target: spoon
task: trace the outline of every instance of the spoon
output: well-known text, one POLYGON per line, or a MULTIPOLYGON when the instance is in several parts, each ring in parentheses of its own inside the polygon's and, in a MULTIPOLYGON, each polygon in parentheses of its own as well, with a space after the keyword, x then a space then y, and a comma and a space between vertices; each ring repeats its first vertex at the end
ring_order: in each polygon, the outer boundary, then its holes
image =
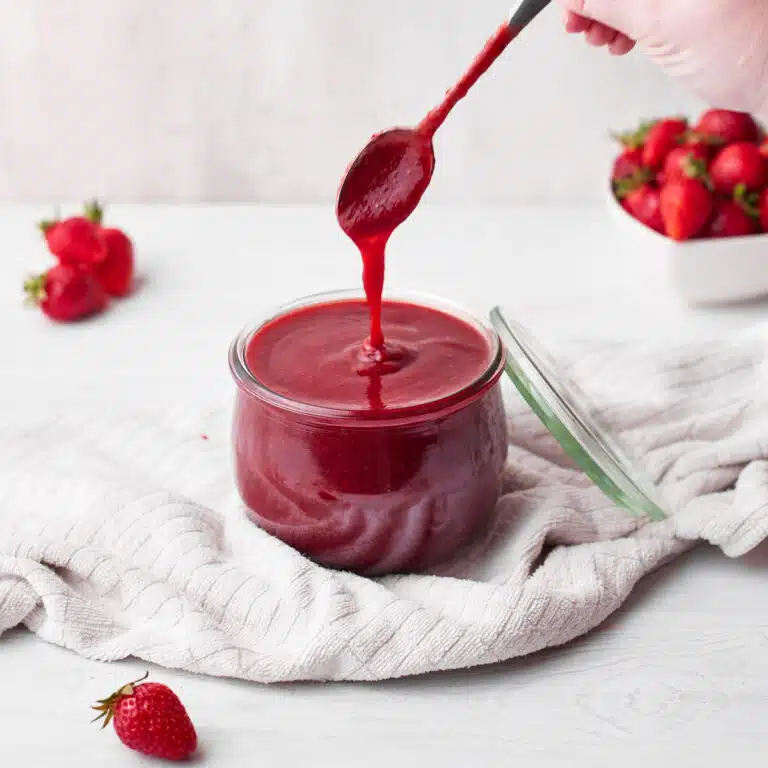
POLYGON ((523 0, 507 21, 494 34, 463 76, 447 93, 443 101, 415 128, 394 128, 375 135, 348 167, 338 191, 336 208, 337 218, 342 229, 358 246, 369 240, 386 240, 396 227, 408 218, 420 201, 432 178, 435 164, 433 136, 457 104, 513 40, 552 0, 523 0))

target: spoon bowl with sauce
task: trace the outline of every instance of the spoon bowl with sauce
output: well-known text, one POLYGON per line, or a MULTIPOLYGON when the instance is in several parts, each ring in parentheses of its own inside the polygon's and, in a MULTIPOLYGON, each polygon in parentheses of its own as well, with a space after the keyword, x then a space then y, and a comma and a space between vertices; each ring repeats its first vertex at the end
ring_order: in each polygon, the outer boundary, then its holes
POLYGON ((337 217, 342 230, 356 243, 388 234, 408 218, 420 201, 431 180, 435 165, 435 156, 431 139, 416 129, 408 128, 392 128, 373 137, 348 168, 339 190, 337 200, 337 217))

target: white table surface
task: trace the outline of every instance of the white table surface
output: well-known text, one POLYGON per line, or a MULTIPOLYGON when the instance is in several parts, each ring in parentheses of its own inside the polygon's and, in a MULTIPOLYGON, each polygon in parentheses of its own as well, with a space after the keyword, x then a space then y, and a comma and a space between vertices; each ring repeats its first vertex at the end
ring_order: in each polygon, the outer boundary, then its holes
MULTIPOLYGON (((445 768, 504 766, 651 765, 756 764, 768 745, 768 615, 765 606, 768 550, 736 562, 703 547, 645 580, 627 605, 602 628, 573 645, 491 668, 369 685, 357 684, 265 686, 208 679, 157 669, 151 674, 177 689, 197 725, 203 749, 199 764, 222 766, 317 766, 383 768, 394 763, 417 767, 432 759, 445 768)), ((246 207, 125 207, 108 212, 137 239, 143 283, 138 294, 93 323, 57 327, 19 304, 19 289, 24 273, 47 262, 34 222, 49 211, 32 207, 0 208, 0 397, 32 412, 37 403, 109 402, 116 398, 146 402, 182 391, 206 398, 231 386, 225 356, 231 336, 252 317, 276 303, 315 291, 359 285, 359 257, 338 231, 330 208, 246 207)), ((602 209, 440 209, 426 207, 393 238, 387 276, 389 286, 434 292, 484 314, 494 303, 503 302, 524 322, 563 334, 622 338, 719 335, 768 317, 768 304, 707 311, 686 310, 671 293, 663 264, 617 240, 602 209)), ((107 665, 87 661, 16 629, 0 638, 0 763, 10 766, 132 766, 144 761, 89 724, 89 704, 146 669, 135 662, 107 665)))

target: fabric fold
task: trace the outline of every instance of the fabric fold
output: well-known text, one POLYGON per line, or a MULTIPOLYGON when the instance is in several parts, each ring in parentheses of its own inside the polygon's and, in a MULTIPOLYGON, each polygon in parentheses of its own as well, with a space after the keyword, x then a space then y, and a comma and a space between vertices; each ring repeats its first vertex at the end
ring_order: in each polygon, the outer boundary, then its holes
POLYGON ((766 334, 761 332, 735 343, 715 342, 663 350, 612 344, 572 350, 571 373, 596 382, 597 403, 609 424, 643 461, 668 501, 670 516, 662 522, 647 522, 619 509, 565 458, 554 440, 517 396, 508 401, 510 449, 504 489, 492 531, 463 555, 430 574, 367 579, 319 567, 246 520, 231 475, 228 404, 205 408, 186 405, 129 412, 79 409, 56 415, 23 415, 0 408, 0 632, 22 624, 41 638, 90 658, 109 661, 132 656, 167 667, 267 683, 296 680, 377 680, 497 662, 565 643, 594 628, 619 608, 641 577, 703 540, 734 558, 746 554, 768 536, 768 388, 765 381, 766 334))

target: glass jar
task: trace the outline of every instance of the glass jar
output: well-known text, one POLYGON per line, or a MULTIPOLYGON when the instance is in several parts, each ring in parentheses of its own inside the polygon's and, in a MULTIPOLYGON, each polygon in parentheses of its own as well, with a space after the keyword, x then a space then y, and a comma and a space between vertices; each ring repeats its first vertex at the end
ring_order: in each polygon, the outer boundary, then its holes
POLYGON ((230 366, 237 388, 233 426, 234 465, 238 489, 252 520, 265 530, 322 565, 369 575, 421 571, 455 556, 489 526, 500 491, 507 450, 507 438, 500 379, 506 361, 499 335, 464 311, 439 299, 418 295, 388 296, 386 301, 405 302, 452 315, 478 331, 489 342, 488 364, 483 373, 464 388, 435 400, 365 415, 301 402, 271 391, 248 368, 246 352, 250 341, 267 324, 296 311, 321 304, 364 298, 358 291, 319 294, 287 305, 243 330, 230 347, 230 366))

